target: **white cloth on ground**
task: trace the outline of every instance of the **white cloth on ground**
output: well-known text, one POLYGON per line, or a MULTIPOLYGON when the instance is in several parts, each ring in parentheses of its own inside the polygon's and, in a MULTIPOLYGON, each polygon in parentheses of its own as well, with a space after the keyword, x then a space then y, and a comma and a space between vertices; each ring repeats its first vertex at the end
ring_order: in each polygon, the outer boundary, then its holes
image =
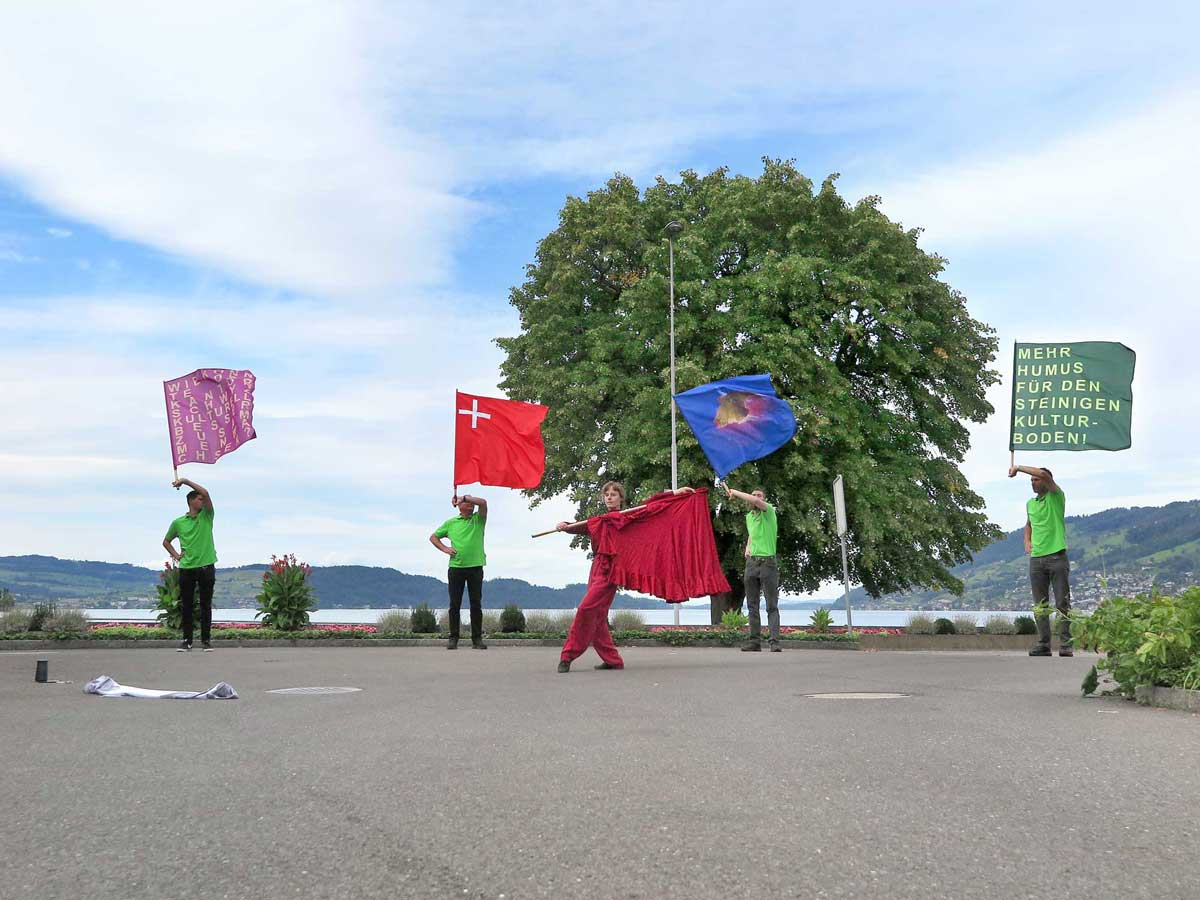
POLYGON ((150 689, 121 685, 110 676, 100 675, 88 682, 82 690, 86 693, 108 697, 127 697, 161 699, 239 699, 235 689, 227 683, 221 682, 206 691, 201 692, 189 691, 170 691, 150 689))

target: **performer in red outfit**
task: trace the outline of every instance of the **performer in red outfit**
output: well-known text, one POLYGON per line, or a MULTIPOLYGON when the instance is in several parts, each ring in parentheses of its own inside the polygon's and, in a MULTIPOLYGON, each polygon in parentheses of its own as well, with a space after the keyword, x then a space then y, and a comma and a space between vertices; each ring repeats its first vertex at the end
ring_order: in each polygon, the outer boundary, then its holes
MULTIPOLYGON (((595 648, 602 661, 595 669, 623 669, 624 663, 612 639, 607 620, 607 616, 619 585, 611 579, 615 558, 609 553, 600 552, 594 545, 594 555, 586 592, 578 608, 562 652, 557 672, 568 673, 573 660, 584 653, 590 645, 595 648)), ((625 490, 619 482, 609 481, 602 487, 602 495, 608 513, 621 510, 625 501, 625 490)), ((575 523, 561 522, 555 527, 557 531, 575 534, 589 534, 589 521, 575 523)), ((673 493, 691 493, 695 490, 689 487, 679 489, 673 493)))

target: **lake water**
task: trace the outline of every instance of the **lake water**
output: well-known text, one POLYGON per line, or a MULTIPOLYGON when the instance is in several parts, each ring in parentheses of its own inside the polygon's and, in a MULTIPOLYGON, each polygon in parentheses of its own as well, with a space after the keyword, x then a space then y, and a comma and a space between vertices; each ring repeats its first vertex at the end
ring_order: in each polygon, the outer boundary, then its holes
MULTIPOLYGON (((374 624, 389 609, 316 609, 309 617, 314 624, 374 624)), ((853 621, 856 626, 900 627, 906 624, 914 610, 853 610, 853 621)), ((84 613, 92 620, 122 622, 154 622, 157 614, 155 610, 84 609, 84 613)), ((981 626, 990 615, 1001 615, 1010 618, 1031 613, 1027 610, 1021 611, 921 611, 925 616, 952 618, 961 615, 974 615, 981 626)), ((679 608, 679 625, 710 625, 709 607, 684 604, 679 608)), ((635 610, 648 625, 674 625, 674 609, 665 606, 653 609, 635 610)), ((213 622, 255 622, 255 609, 214 609, 213 622)), ((785 626, 810 625, 812 610, 780 609, 780 623, 785 626)), ((830 611, 834 625, 845 625, 845 610, 830 611)), ((573 610, 524 610, 526 611, 556 615, 573 610)), ((762 612, 764 628, 766 624, 765 606, 762 612)), ((463 618, 467 619, 467 610, 464 602, 463 618)), ((440 616, 444 608, 434 610, 440 616)), ((500 610, 484 610, 495 614, 500 610)))

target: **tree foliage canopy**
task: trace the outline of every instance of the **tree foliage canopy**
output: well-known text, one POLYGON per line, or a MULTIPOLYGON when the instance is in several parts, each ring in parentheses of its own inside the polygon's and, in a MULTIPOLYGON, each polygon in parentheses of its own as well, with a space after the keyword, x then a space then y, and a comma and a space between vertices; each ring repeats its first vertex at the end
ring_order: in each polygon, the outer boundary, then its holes
MULTIPOLYGON (((993 411, 984 394, 999 376, 989 368, 998 348, 993 329, 969 317, 964 297, 938 278, 946 261, 919 248, 917 230, 905 230, 879 212, 877 196, 848 205, 828 177, 818 190, 789 162, 768 159, 759 178, 683 172, 679 184, 660 179, 642 194, 630 179, 619 174, 585 198, 568 197, 557 228, 541 241, 524 283, 510 292, 520 316, 521 334, 497 340, 505 354, 502 386, 511 398, 549 405, 544 430, 548 467, 535 501, 566 492, 579 504, 580 517, 598 512, 597 487, 607 477, 623 480, 632 502, 670 485, 667 222, 684 223, 675 245, 677 391, 734 375, 766 372, 797 415, 798 434, 784 449, 732 472, 728 483, 745 491, 761 486, 779 511, 779 553, 783 588, 805 592, 841 575, 841 556, 833 522, 831 483, 838 472, 845 476, 852 577, 874 595, 920 586, 961 589, 947 569, 999 536, 958 467, 970 442, 964 420, 982 422, 993 411)), ((714 525, 725 568, 740 570, 746 507, 713 493, 714 525)), ((679 418, 679 485, 712 484, 713 473, 686 424, 679 418)))

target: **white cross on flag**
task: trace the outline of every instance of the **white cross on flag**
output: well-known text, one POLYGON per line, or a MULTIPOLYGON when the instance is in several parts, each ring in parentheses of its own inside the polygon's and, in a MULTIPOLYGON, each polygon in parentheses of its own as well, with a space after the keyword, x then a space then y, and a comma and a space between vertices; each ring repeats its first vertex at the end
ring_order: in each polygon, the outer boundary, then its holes
POLYGON ((545 468, 545 453, 540 428, 549 408, 542 405, 478 396, 456 392, 454 485, 475 484, 531 489, 540 483, 545 468))

